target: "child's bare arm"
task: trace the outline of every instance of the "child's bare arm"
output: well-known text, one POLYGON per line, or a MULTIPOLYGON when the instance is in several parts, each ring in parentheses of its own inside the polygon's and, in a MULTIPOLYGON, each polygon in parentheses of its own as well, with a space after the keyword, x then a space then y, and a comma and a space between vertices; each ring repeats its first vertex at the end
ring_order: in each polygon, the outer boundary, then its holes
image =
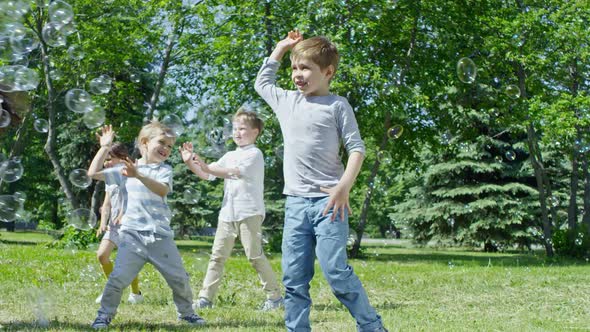
POLYGON ((273 51, 269 57, 271 60, 281 61, 285 53, 293 48, 296 44, 300 42, 303 38, 302 34, 297 30, 293 30, 288 33, 286 38, 278 42, 273 51))
POLYGON ((210 174, 216 177, 223 178, 227 178, 238 177, 240 176, 240 172, 238 168, 224 168, 214 164, 208 164, 202 160, 199 156, 195 154, 193 158, 195 162, 201 170, 207 174, 210 174))
POLYGON ((164 197, 168 194, 170 188, 167 183, 162 183, 158 181, 143 175, 139 172, 135 163, 128 158, 122 160, 125 165, 121 171, 124 176, 130 177, 134 177, 140 181, 150 190, 159 196, 164 197))
POLYGON ((101 221, 96 233, 96 237, 103 233, 107 230, 108 222, 110 216, 111 208, 111 198, 109 193, 108 190, 105 194, 105 198, 103 203, 101 207, 101 221))
POLYGON ((183 160, 189 169, 196 175, 200 178, 204 180, 208 180, 210 175, 202 170, 202 169, 193 158, 195 155, 193 152, 193 145, 189 142, 185 142, 179 149, 183 160))
POLYGON ((344 220, 344 216, 345 208, 350 215, 352 213, 349 202, 349 193, 360 171, 365 156, 361 153, 356 151, 350 154, 345 171, 339 182, 335 187, 329 188, 321 188, 322 191, 328 193, 330 198, 322 214, 325 215, 334 207, 334 210, 330 220, 334 220, 339 212, 341 216, 341 220, 344 220))
POLYGON ((105 177, 102 171, 104 166, 104 162, 110 150, 111 145, 112 145, 115 133, 112 129, 112 125, 102 126, 102 135, 97 134, 100 144, 100 148, 93 159, 87 173, 88 176, 96 180, 105 181, 105 177))

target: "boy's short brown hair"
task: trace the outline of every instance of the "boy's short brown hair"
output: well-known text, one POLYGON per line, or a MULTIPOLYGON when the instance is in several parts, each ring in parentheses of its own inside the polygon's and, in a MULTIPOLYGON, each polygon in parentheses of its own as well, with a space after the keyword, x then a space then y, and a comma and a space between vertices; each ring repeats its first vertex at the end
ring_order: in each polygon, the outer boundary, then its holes
POLYGON ((109 153, 112 157, 120 159, 125 159, 129 157, 129 153, 128 149, 126 145, 120 142, 115 142, 111 147, 109 153))
POLYGON ((259 136, 262 132, 263 128, 263 121, 258 117, 257 113, 240 108, 233 116, 232 120, 235 121, 239 118, 243 118, 244 120, 251 128, 258 129, 258 134, 259 136))
POLYGON ((339 58, 339 54, 335 45, 327 38, 323 36, 317 36, 307 39, 305 39, 295 45, 291 52, 291 60, 301 58, 309 59, 318 65, 322 70, 331 65, 334 67, 334 73, 338 66, 339 58))

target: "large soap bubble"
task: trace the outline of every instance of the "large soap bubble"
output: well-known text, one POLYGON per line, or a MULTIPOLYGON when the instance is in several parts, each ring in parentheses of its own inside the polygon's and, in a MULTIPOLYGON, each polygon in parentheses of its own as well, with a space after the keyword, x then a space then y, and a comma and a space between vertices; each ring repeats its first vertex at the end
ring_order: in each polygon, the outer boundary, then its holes
POLYGON ((84 113, 88 112, 92 110, 94 105, 93 104, 90 94, 84 90, 80 89, 71 89, 66 93, 65 100, 66 107, 72 111, 78 113, 84 113))

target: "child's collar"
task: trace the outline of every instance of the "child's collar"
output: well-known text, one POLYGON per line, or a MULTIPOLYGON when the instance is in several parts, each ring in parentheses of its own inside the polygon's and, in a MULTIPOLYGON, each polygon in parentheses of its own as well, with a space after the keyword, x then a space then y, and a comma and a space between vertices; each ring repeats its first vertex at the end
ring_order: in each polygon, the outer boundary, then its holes
POLYGON ((253 142, 252 144, 250 144, 240 147, 239 145, 236 150, 245 150, 249 149, 256 146, 255 145, 253 142))

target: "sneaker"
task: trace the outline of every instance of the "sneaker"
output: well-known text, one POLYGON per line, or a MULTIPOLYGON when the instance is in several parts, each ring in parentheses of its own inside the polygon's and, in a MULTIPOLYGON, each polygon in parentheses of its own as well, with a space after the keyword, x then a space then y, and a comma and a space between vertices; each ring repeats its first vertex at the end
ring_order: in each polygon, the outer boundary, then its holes
POLYGON ((273 310, 278 309, 284 306, 284 301, 283 297, 281 297, 275 300, 267 299, 263 304, 260 310, 263 311, 269 311, 273 310))
POLYGON ((92 323, 91 327, 94 329, 103 329, 108 328, 108 327, 111 322, 111 317, 106 316, 102 315, 98 315, 94 322, 92 323))
POLYGON ((179 321, 183 321, 189 323, 189 324, 198 326, 207 324, 206 323, 206 322, 203 318, 196 314, 191 314, 191 315, 177 318, 179 321))
POLYGON ((130 292, 127 302, 131 304, 139 304, 143 302, 144 300, 144 298, 140 291, 139 295, 132 292, 130 292))
POLYGON ((95 300, 96 305, 97 304, 100 304, 102 299, 102 292, 95 300))
POLYGON ((203 297, 199 297, 196 301, 194 301, 192 305, 194 311, 195 310, 200 309, 211 308, 212 306, 212 302, 207 299, 203 297))

